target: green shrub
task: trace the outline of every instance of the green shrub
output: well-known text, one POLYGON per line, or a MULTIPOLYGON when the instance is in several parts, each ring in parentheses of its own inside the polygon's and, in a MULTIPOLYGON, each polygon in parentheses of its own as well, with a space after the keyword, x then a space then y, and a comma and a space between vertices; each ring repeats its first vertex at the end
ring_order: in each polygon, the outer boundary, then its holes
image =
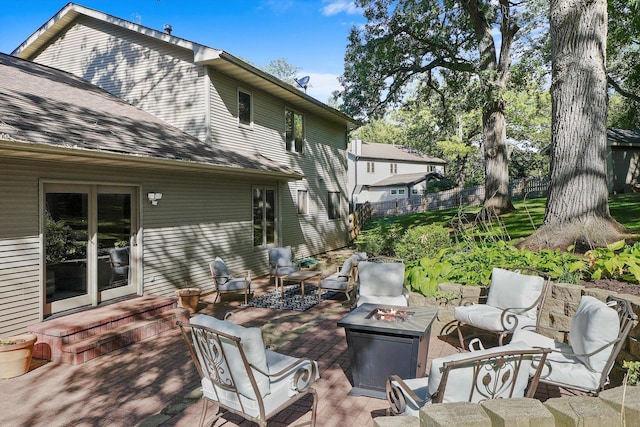
POLYGON ((381 256, 395 256, 394 246, 404 232, 404 228, 398 224, 389 224, 382 222, 374 227, 364 231, 358 236, 354 242, 359 252, 366 252, 370 257, 381 256))
POLYGON ((424 257, 434 257, 440 250, 451 246, 451 241, 449 233, 444 227, 437 225, 423 225, 407 229, 400 239, 394 246, 395 256, 403 259, 405 263, 416 261, 424 257))
POLYGON ((607 278, 617 279, 632 283, 640 283, 640 243, 630 246, 625 244, 624 240, 611 244, 604 248, 598 248, 588 251, 585 255, 588 260, 591 279, 596 280, 607 278))

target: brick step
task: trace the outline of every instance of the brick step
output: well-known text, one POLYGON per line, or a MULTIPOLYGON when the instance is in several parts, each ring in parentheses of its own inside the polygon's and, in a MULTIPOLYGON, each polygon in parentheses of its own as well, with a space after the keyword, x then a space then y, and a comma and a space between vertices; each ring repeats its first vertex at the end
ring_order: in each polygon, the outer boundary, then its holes
POLYGON ((189 312, 185 309, 177 309, 177 298, 173 297, 147 295, 44 321, 29 327, 27 331, 38 336, 33 357, 52 361, 77 364, 114 350, 129 344, 165 331, 174 327, 177 320, 189 321, 189 312))
POLYGON ((174 328, 179 320, 188 322, 189 316, 189 310, 181 308, 175 308, 143 320, 137 320, 109 330, 61 346, 60 358, 59 362, 77 365, 145 339, 149 338, 174 328))

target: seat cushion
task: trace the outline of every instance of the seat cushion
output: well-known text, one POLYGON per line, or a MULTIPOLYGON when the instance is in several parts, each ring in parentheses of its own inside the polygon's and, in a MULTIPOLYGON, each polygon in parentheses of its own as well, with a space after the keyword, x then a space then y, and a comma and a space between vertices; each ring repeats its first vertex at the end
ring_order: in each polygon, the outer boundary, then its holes
POLYGON ((321 287, 324 289, 339 290, 343 291, 347 289, 348 281, 346 277, 341 276, 337 273, 332 275, 325 278, 321 280, 321 287))
MULTIPOLYGON (((263 372, 268 372, 267 357, 261 330, 258 327, 248 328, 226 321, 217 319, 211 316, 200 314, 193 317, 190 321, 191 324, 203 326, 237 337, 241 339, 241 345, 249 364, 263 372)), ((227 363, 232 374, 236 382, 238 392, 249 398, 256 399, 251 384, 239 352, 235 349, 235 345, 230 343, 227 345, 223 344, 227 363)), ((270 382, 268 377, 260 373, 254 369, 253 372, 259 390, 262 396, 267 395, 270 391, 270 382)))
MULTIPOLYGON (((218 289, 222 291, 241 290, 245 288, 245 278, 234 278, 227 281, 223 284, 218 286, 218 289)), ((250 277, 247 280, 247 286, 250 287, 251 281, 250 277)))
MULTIPOLYGON (((469 324, 481 329, 497 332, 502 332, 506 330, 501 321, 501 315, 504 310, 485 304, 474 304, 467 306, 458 306, 454 308, 454 318, 459 321, 464 323, 469 324)), ((523 315, 514 315, 517 320, 517 325, 506 325, 509 330, 522 327, 528 325, 535 325, 535 320, 523 315)))
MULTIPOLYGON (((278 275, 281 276, 290 274, 296 272, 300 270, 298 267, 294 266, 285 266, 281 267, 278 267, 277 270, 278 275)), ((271 272, 271 274, 276 274, 276 269, 272 267, 271 272)))
MULTIPOLYGON (((501 309, 510 308, 527 308, 534 304, 540 295, 542 291, 544 283, 544 278, 538 276, 526 275, 498 268, 493 268, 492 273, 491 284, 489 288, 489 293, 487 299, 487 304, 501 309)), ((537 311, 533 309, 523 314, 529 317, 535 319, 537 315, 537 311)))
MULTIPOLYGON (((617 313, 614 309, 609 307, 603 302, 591 296, 582 296, 577 310, 571 321, 569 336, 569 342, 575 354, 586 354, 597 350, 618 337, 619 331, 619 318, 617 313)), ((578 356, 581 361, 595 371, 602 372, 610 355, 612 350, 612 346, 609 347, 591 356, 578 356)))
POLYGON ((380 263, 365 261, 361 261, 358 265, 358 278, 360 291, 360 295, 367 296, 396 297, 403 295, 405 266, 403 262, 380 263))
MULTIPOLYGON (((579 387, 594 390, 598 388, 601 375, 588 369, 585 364, 574 355, 571 346, 553 339, 529 330, 521 330, 514 331, 513 340, 521 340, 533 347, 549 348, 553 351, 547 355, 546 361, 540 377, 541 382, 549 382, 570 388, 579 387)), ((529 371, 533 376, 536 366, 532 366, 529 371)))
POLYGON ((396 297, 381 296, 361 295, 357 301, 357 306, 367 303, 385 305, 404 306, 404 307, 408 306, 408 301, 405 295, 396 296, 396 297))

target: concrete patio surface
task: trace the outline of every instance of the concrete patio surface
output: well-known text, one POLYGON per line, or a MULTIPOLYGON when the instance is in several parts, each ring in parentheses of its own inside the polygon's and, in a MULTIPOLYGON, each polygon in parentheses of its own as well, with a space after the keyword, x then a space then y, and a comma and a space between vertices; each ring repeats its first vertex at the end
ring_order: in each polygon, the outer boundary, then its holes
MULTIPOLYGON (((198 374, 180 334, 176 328, 152 338, 134 344, 80 365, 71 365, 35 360, 30 371, 22 376, 0 381, 0 427, 54 426, 193 426, 198 424, 201 408, 198 374)), ((349 312, 343 294, 330 298, 303 312, 299 312, 239 306, 242 298, 224 294, 221 302, 213 303, 213 295, 204 296, 198 312, 222 318, 229 311, 234 312, 233 321, 241 325, 265 327, 266 340, 279 352, 297 357, 306 357, 319 361, 321 378, 314 384, 319 396, 317 426, 372 426, 374 417, 385 415, 387 401, 365 397, 352 397, 347 395, 351 388, 350 367, 344 328, 337 328, 336 322, 349 312)), ((278 426, 293 425, 310 420, 311 397, 307 397, 271 419, 269 425, 278 426)), ((445 325, 437 319, 432 328, 428 360, 456 352, 454 334, 440 336, 445 325)), ((215 426, 243 426, 256 425, 228 413, 215 426)), ((272 290, 265 279, 255 280, 251 287, 256 295, 272 290)), ((215 414, 215 408, 211 407, 208 414, 215 414)))

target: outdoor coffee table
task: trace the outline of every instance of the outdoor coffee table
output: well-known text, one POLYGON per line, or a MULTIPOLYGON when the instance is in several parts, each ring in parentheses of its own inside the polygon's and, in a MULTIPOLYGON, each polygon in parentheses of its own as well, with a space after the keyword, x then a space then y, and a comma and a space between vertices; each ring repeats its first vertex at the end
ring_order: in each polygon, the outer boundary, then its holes
POLYGON ((345 328, 353 380, 353 388, 348 394, 354 396, 367 396, 382 399, 386 399, 385 384, 388 376, 394 374, 404 378, 417 378, 425 375, 431 327, 438 313, 438 309, 426 307, 407 307, 371 304, 363 304, 338 321, 337 326, 345 328), (391 313, 395 310, 396 314, 391 313))
POLYGON ((281 288, 281 297, 284 297, 284 281, 293 282, 299 282, 301 286, 301 293, 303 298, 305 295, 305 282, 314 279, 318 282, 320 277, 321 271, 307 271, 297 271, 281 277, 280 290, 281 288))

